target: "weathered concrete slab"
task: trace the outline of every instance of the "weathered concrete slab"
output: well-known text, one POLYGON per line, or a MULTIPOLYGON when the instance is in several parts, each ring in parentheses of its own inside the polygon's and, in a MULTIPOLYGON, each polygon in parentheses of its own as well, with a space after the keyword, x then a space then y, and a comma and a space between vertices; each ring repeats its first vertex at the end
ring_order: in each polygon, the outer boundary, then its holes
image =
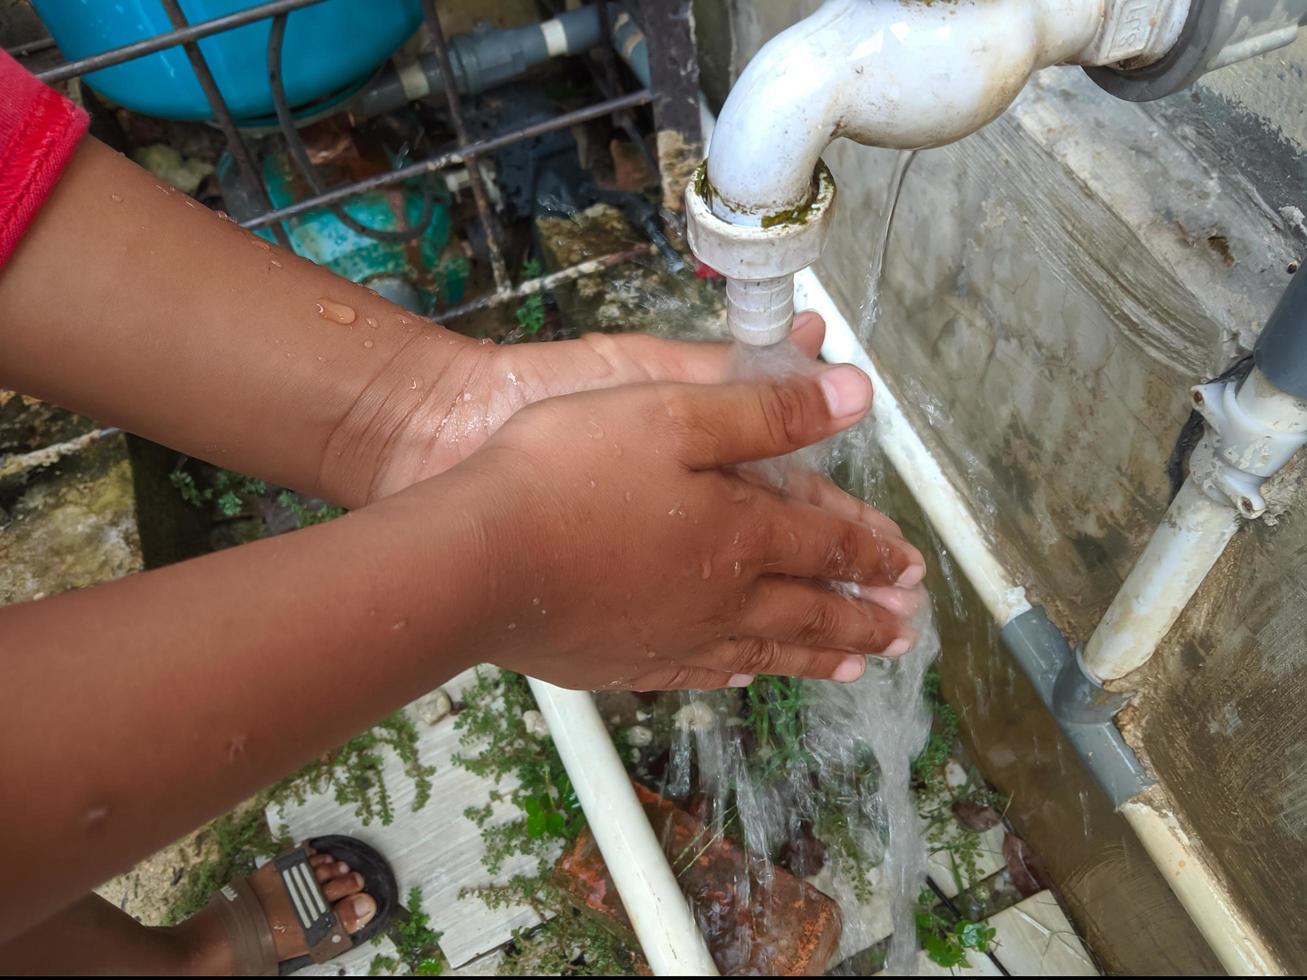
MULTIPOLYGON (((508 941, 514 930, 533 926, 540 921, 530 909, 518 907, 490 910, 476 898, 459 898, 463 889, 505 882, 515 874, 534 872, 534 859, 517 858, 506 862, 502 874, 493 880, 480 861, 484 853, 480 830, 463 815, 466 808, 485 805, 495 784, 454 765, 449 758, 459 749, 453 717, 447 716, 433 725, 420 723, 419 753, 424 763, 436 766, 429 803, 419 811, 412 811, 413 784, 402 772, 402 763, 392 756, 388 759, 383 773, 392 792, 395 818, 390 827, 360 825, 351 805, 343 805, 326 795, 311 796, 303 805, 292 805, 283 812, 270 807, 268 817, 271 826, 285 826, 295 840, 326 834, 341 834, 358 837, 378 849, 391 864, 403 896, 413 887, 421 887, 424 911, 430 916, 430 927, 443 935, 439 944, 452 968, 463 967, 508 941)), ((378 947, 364 946, 326 964, 300 971, 311 976, 366 976, 374 955, 391 952, 388 939, 378 947)), ((444 686, 455 700, 475 677, 470 670, 444 686)), ((496 804, 496 821, 511 819, 518 811, 511 803, 496 804)), ((506 780, 500 788, 507 791, 513 786, 506 780)))

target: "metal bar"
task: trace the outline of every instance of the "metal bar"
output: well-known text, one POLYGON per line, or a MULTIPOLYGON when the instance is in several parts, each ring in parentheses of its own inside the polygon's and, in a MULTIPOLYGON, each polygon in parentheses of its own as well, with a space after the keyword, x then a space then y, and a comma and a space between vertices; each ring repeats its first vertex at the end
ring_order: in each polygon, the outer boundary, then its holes
POLYGON ((554 118, 485 140, 458 147, 441 154, 398 169, 353 182, 240 223, 245 229, 253 229, 336 203, 353 195, 465 163, 471 159, 523 140, 581 123, 627 108, 647 104, 653 98, 647 89, 562 114, 554 118))
POLYGON ((639 0, 639 23, 647 41, 650 71, 650 87, 655 93, 654 111, 659 167, 663 185, 663 207, 677 215, 682 211, 685 186, 703 157, 703 143, 699 102, 699 77, 692 4, 691 0, 639 0))
POLYGON ((52 465, 67 456, 79 452, 103 439, 122 433, 122 429, 115 427, 106 427, 89 432, 67 441, 22 454, 13 454, 0 459, 0 480, 4 480, 34 468, 52 465))
POLYGON ((45 38, 17 45, 6 49, 6 53, 13 57, 18 58, 50 49, 56 46, 53 38, 45 38))
MULTIPOLYGON (((315 194, 325 193, 326 188, 301 138, 285 93, 283 82, 282 61, 288 14, 278 14, 273 18, 268 37, 266 57, 269 82, 279 126, 289 154, 297 169, 315 194)), ((331 209, 337 219, 354 233, 379 241, 405 243, 418 239, 429 226, 434 209, 434 196, 429 186, 423 186, 423 211, 414 226, 391 230, 372 228, 356 220, 340 205, 331 209)), ((407 225, 405 217, 397 214, 397 221, 407 225)))
MULTIPOLYGON (((207 62, 196 41, 192 40, 184 43, 184 48, 193 70, 213 111, 247 188, 266 211, 272 210, 272 204, 255 163, 237 127, 234 119, 214 79, 207 62)), ((180 30, 189 24, 177 0, 160 0, 171 23, 180 30)), ((272 229, 279 243, 287 249, 291 248, 288 237, 282 225, 278 224, 272 229)))
POLYGON ((231 29, 281 13, 317 4, 325 0, 274 0, 237 12, 192 25, 182 19, 183 26, 171 32, 144 39, 82 59, 57 66, 37 74, 37 78, 48 84, 61 81, 115 65, 231 29))
MULTIPOLYGON (((607 0, 599 0, 597 7, 604 44, 586 54, 580 59, 589 76, 605 98, 612 98, 621 91, 621 85, 614 67, 613 32, 610 6, 607 0)), ((652 174, 658 171, 657 163, 638 131, 631 112, 627 110, 615 115, 617 123, 648 165, 652 174)), ((546 7, 553 16, 557 16, 563 9, 555 0, 545 0, 546 7)))
POLYGON ((514 288, 487 294, 477 299, 434 315, 437 320, 444 322, 475 312, 551 289, 563 284, 648 255, 653 255, 656 250, 655 246, 647 243, 624 251, 589 260, 548 275, 524 281, 514 288))
MULTIPOLYGON (((466 155, 469 182, 484 231, 497 291, 501 292, 508 288, 509 280, 505 261, 499 244, 497 224, 488 203, 480 161, 475 153, 466 155)), ((422 5, 424 17, 432 38, 444 86, 444 93, 457 139, 464 145, 468 145, 468 135, 463 116, 461 104, 445 38, 433 0, 423 0, 422 5)))

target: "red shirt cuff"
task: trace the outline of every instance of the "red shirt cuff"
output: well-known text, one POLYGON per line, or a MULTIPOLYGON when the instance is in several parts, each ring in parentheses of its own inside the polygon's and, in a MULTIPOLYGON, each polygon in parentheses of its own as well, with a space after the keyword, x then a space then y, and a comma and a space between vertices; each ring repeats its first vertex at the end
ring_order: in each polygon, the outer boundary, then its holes
POLYGON ((88 125, 86 113, 56 91, 44 85, 6 54, 0 50, 0 266, 8 260, 69 161, 88 125))

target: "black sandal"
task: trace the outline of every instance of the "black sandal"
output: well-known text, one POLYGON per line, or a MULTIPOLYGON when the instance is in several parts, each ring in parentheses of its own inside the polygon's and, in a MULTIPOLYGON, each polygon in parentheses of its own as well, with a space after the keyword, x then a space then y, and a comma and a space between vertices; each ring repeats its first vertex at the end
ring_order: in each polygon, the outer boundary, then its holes
POLYGON ((279 963, 269 918, 248 880, 242 877, 224 886, 210 899, 209 906, 215 906, 231 938, 235 976, 270 976, 291 974, 312 963, 325 963, 359 944, 365 943, 388 926, 399 907, 398 887, 390 866, 374 848, 354 838, 334 835, 314 838, 278 856, 273 862, 304 935, 308 953, 279 963), (326 899, 309 863, 308 847, 346 863, 364 879, 364 891, 376 901, 377 912, 365 926, 352 936, 344 929, 331 904, 326 899))

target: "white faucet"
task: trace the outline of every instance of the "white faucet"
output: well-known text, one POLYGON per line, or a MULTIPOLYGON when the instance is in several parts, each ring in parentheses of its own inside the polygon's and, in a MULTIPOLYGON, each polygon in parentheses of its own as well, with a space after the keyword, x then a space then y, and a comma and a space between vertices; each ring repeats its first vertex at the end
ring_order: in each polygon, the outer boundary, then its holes
POLYGON ((831 141, 843 136, 868 145, 905 149, 936 146, 962 138, 1002 114, 1035 70, 1057 64, 1112 67, 1118 87, 1130 88, 1132 71, 1150 78, 1141 97, 1158 97, 1173 76, 1186 85, 1194 71, 1291 41, 1307 8, 1307 0, 827 0, 816 12, 771 40, 751 61, 728 96, 713 134, 705 169, 687 190, 688 233, 694 254, 728 278, 728 321, 735 337, 753 344, 771 344, 786 337, 792 315, 792 275, 819 257, 834 201, 834 183, 819 158, 831 141), (1259 46, 1246 40, 1251 8, 1265 25, 1259 46))

